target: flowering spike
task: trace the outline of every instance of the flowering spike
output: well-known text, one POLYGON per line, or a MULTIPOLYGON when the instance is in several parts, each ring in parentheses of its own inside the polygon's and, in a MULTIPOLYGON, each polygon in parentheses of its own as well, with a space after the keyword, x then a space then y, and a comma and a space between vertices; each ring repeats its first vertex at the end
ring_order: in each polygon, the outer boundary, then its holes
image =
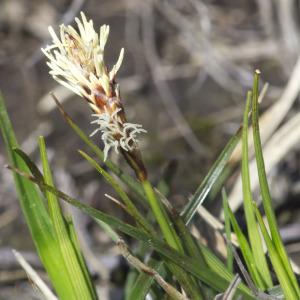
POLYGON ((78 32, 72 26, 61 24, 59 37, 50 25, 49 32, 52 38, 53 44, 42 49, 43 52, 48 59, 47 65, 49 66, 51 74, 55 80, 78 95, 86 99, 94 113, 92 116, 96 118, 92 123, 98 125, 91 135, 100 132, 102 140, 104 144, 104 159, 106 159, 109 151, 112 147, 118 154, 119 149, 128 152, 127 156, 137 160, 136 164, 144 168, 138 154, 137 143, 137 135, 146 132, 141 125, 129 123, 127 121, 121 101, 118 85, 115 80, 116 75, 121 66, 124 55, 124 50, 122 47, 118 60, 109 72, 104 60, 104 51, 106 43, 108 39, 110 29, 108 25, 101 25, 99 34, 94 30, 93 20, 88 20, 83 12, 80 12, 81 18, 74 18, 78 28, 78 32))

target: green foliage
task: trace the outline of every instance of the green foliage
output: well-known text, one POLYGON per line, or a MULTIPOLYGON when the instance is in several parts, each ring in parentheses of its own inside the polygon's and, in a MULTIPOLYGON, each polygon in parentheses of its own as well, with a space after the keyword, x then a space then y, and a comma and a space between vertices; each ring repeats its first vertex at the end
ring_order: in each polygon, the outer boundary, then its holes
POLYGON ((257 269, 257 266, 255 262, 254 257, 249 244, 246 238, 237 222, 236 218, 235 218, 233 213, 228 205, 228 201, 225 197, 224 199, 225 205, 225 210, 229 211, 228 212, 230 221, 232 225, 234 231, 237 237, 239 244, 241 250, 247 266, 249 272, 255 284, 259 289, 263 290, 264 288, 263 279, 261 275, 259 273, 257 269))
MULTIPOLYGON (((243 189, 244 209, 247 226, 248 236, 249 242, 241 230, 235 217, 231 210, 225 196, 224 200, 225 224, 229 220, 237 237, 241 251, 249 273, 257 288, 263 291, 271 290, 274 288, 271 276, 271 271, 268 266, 265 254, 263 248, 263 242, 266 244, 272 268, 275 272, 281 288, 280 290, 284 295, 286 299, 300 299, 299 287, 288 257, 280 236, 275 214, 272 205, 271 196, 265 170, 262 147, 260 138, 258 108, 259 80, 260 71, 256 71, 254 76, 253 89, 248 92, 244 115, 242 141, 242 183, 243 189), (250 112, 252 115, 252 120, 254 147, 261 194, 263 202, 263 206, 266 216, 266 222, 270 232, 270 236, 262 217, 256 205, 253 201, 251 190, 251 186, 249 168, 248 145, 248 125, 250 112), (259 226, 262 234, 262 238, 259 230, 259 226), (252 113, 250 110, 252 102, 252 113)), ((229 230, 227 225, 227 239, 229 234, 229 230)))
MULTIPOLYGON (((0 125, 14 174, 16 186, 23 211, 34 241, 45 268, 60 299, 98 299, 79 246, 73 224, 70 218, 63 215, 59 203, 60 199, 79 209, 95 220, 112 240, 118 244, 121 233, 138 241, 140 258, 151 254, 145 262, 154 272, 131 273, 126 286, 126 299, 143 300, 149 292, 156 300, 165 298, 163 289, 158 286, 153 276, 156 271, 174 287, 184 290, 191 299, 202 300, 224 292, 235 278, 233 264, 233 246, 231 242, 231 226, 236 236, 246 268, 255 286, 251 291, 243 282, 238 287, 235 295, 242 295, 243 299, 254 299, 274 290, 288 299, 300 299, 300 290, 279 234, 265 171, 258 121, 258 92, 259 73, 256 71, 252 91, 248 92, 243 121, 243 125, 230 140, 182 212, 178 212, 169 202, 148 180, 138 181, 124 172, 107 158, 105 162, 103 152, 73 121, 56 100, 59 109, 64 118, 74 131, 84 142, 96 157, 95 159, 83 151, 79 151, 80 155, 97 171, 114 190, 120 199, 120 205, 131 217, 134 222, 129 224, 101 211, 95 209, 65 194, 55 187, 49 165, 44 139, 40 137, 39 142, 43 173, 41 172, 26 154, 18 146, 2 98, 0 100, 0 125), (230 207, 225 191, 222 192, 225 222, 224 236, 228 242, 226 265, 212 250, 205 246, 192 235, 188 227, 194 220, 197 210, 207 199, 213 188, 220 189, 224 179, 223 174, 232 153, 242 136, 242 158, 241 167, 245 218, 247 226, 247 234, 242 231, 230 207), (251 113, 255 151, 260 187, 267 222, 265 226, 260 212, 253 202, 249 169, 248 138, 249 117, 251 113), (281 287, 274 287, 271 275, 273 271, 277 277, 281 287), (44 197, 38 192, 34 184, 38 185, 44 197), (268 251, 266 256, 263 249, 264 242, 268 251), (120 181, 125 185, 128 191, 123 188, 120 181), (271 230, 269 235, 266 226, 271 230)), ((163 193, 170 191, 167 181, 163 182, 163 193)))
POLYGON ((207 198, 209 193, 212 189, 214 185, 217 185, 222 178, 222 174, 228 161, 230 158, 232 153, 239 141, 241 137, 242 131, 240 127, 237 132, 234 134, 225 147, 201 183, 189 202, 187 204, 182 212, 182 215, 186 223, 189 224, 196 213, 199 206, 201 206, 207 198))
POLYGON ((242 183, 243 189, 244 209, 247 226, 248 233, 251 249, 257 270, 259 274, 263 281, 263 290, 269 288, 273 285, 270 273, 264 253, 261 239, 258 226, 252 204, 253 201, 251 191, 250 175, 249 168, 248 145, 248 118, 250 111, 250 107, 251 103, 252 93, 248 91, 246 105, 244 116, 243 126, 242 149, 242 183))
MULTIPOLYGON (((269 227, 271 234, 271 241, 279 256, 281 261, 281 268, 284 269, 287 275, 286 281, 292 285, 293 289, 293 293, 296 297, 292 297, 292 293, 289 293, 288 299, 300 299, 300 291, 298 283, 291 267, 291 265, 285 249, 281 239, 272 203, 269 187, 267 180, 264 162, 261 142, 259 130, 258 101, 259 80, 260 72, 256 71, 255 73, 253 87, 252 110, 252 115, 253 137, 255 150, 255 154, 258 174, 263 205, 269 227)), ((264 235, 265 240, 266 244, 270 246, 266 235, 264 235)), ((271 248, 268 246, 268 250, 271 258, 271 248)), ((276 268, 273 261, 273 266, 275 270, 279 270, 277 266, 276 268)), ((260 222, 260 227, 263 232, 262 223, 260 222)), ((286 287, 282 286, 283 291, 286 287)), ((278 279, 279 279, 278 271, 277 273, 278 279)), ((255 215, 258 217, 258 214, 255 215)))
MULTIPOLYGON (((46 190, 54 194, 59 198, 74 206, 94 218, 102 221, 110 226, 114 229, 132 237, 143 243, 147 248, 156 250, 160 254, 166 259, 171 261, 175 264, 202 281, 212 287, 217 291, 223 291, 233 278, 233 274, 230 281, 221 274, 219 274, 208 268, 199 269, 197 262, 194 258, 183 255, 159 239, 146 233, 142 230, 134 226, 128 224, 110 215, 106 214, 87 205, 75 199, 56 189, 56 188, 45 183, 45 181, 40 181, 25 174, 23 176, 39 185, 42 190, 46 190)), ((245 286, 241 285, 239 291, 244 295, 245 299, 254 299, 249 291, 245 286)))
MULTIPOLYGON (((68 273, 69 279, 73 286, 73 291, 76 291, 76 297, 79 299, 96 299, 96 293, 92 284, 80 251, 76 235, 74 231, 72 222, 67 222, 62 213, 58 198, 52 193, 45 190, 44 193, 48 203, 48 210, 51 220, 60 252, 63 258, 63 262, 68 273)), ((45 143, 43 137, 39 138, 40 153, 43 169, 45 183, 53 187, 54 185, 46 151, 45 143)))
MULTIPOLYGON (((54 211, 50 207, 46 207, 42 198, 35 185, 18 174, 14 172, 14 179, 19 201, 32 237, 43 264, 60 299, 84 299, 80 296, 84 295, 85 299, 97 299, 92 284, 89 280, 83 260, 79 261, 77 254, 77 250, 74 250, 73 256, 66 257, 62 251, 63 244, 68 244, 69 248, 73 249, 73 241, 66 232, 62 242, 60 233, 54 224, 65 226, 61 212, 57 202, 54 211), (70 271, 74 271, 70 262, 79 266, 72 275, 70 271), (48 212, 52 210, 51 215, 48 212), (74 283, 78 284, 75 287, 74 283)), ((2 96, 0 94, 0 126, 10 163, 13 166, 24 172, 28 172, 29 169, 22 157, 18 155, 18 151, 14 151, 18 146, 11 123, 8 116, 2 96)), ((49 200, 54 194, 48 194, 49 200)), ((40 172, 36 176, 42 176, 40 172)), ((47 177, 50 182, 49 173, 47 177)))

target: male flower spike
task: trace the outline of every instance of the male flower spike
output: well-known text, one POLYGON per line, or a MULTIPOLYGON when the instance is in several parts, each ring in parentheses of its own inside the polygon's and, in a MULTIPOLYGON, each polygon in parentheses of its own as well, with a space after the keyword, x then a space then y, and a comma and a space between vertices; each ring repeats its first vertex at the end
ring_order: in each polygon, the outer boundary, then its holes
POLYGON ((60 25, 60 36, 56 34, 50 25, 49 32, 52 38, 53 44, 48 46, 42 50, 48 59, 47 65, 49 66, 52 77, 61 84, 86 100, 89 104, 93 112, 92 116, 96 118, 92 123, 98 125, 96 130, 90 135, 100 132, 104 145, 104 160, 106 160, 110 148, 114 148, 116 152, 121 151, 129 162, 133 160, 143 168, 137 148, 137 136, 139 133, 146 132, 141 125, 129 123, 126 120, 124 109, 121 102, 119 88, 115 78, 123 59, 124 53, 124 49, 122 48, 117 62, 109 72, 104 60, 104 50, 109 34, 109 26, 105 25, 101 26, 99 35, 94 29, 92 20, 87 21, 85 14, 81 11, 81 19, 75 18, 78 28, 78 32, 71 26, 60 25))

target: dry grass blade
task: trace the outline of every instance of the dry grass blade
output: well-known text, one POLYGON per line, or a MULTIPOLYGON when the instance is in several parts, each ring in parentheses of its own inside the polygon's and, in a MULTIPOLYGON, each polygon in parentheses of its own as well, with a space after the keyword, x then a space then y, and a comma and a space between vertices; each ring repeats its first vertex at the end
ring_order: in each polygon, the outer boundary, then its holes
POLYGON ((228 288, 225 292, 225 293, 217 295, 214 300, 232 300, 236 290, 238 286, 241 282, 241 279, 238 274, 237 274, 232 281, 228 288))
POLYGON ((125 211, 130 215, 130 213, 125 205, 119 201, 119 200, 112 196, 108 194, 104 194, 104 196, 110 200, 121 208, 125 211))
POLYGON ((45 298, 45 299, 50 300, 58 300, 58 298, 54 295, 50 289, 44 282, 40 277, 36 271, 32 268, 22 255, 22 254, 15 250, 12 250, 13 253, 17 260, 25 271, 28 276, 28 277, 35 285, 45 298))
POLYGON ((233 246, 234 245, 230 245, 232 246, 232 252, 236 262, 240 270, 243 275, 248 286, 250 288, 254 295, 257 295, 258 293, 258 291, 250 276, 245 267, 237 252, 233 246))
MULTIPOLYGON (((233 245, 230 241, 227 241, 231 247, 234 258, 246 282, 248 286, 256 297, 256 299, 261 300, 276 300, 271 296, 265 293, 259 291, 254 284, 249 274, 244 266, 244 265, 233 245)), ((235 287, 236 288, 238 287, 238 283, 235 287)), ((235 281, 233 280, 231 284, 235 281)), ((231 286, 229 286, 228 291, 230 287, 231 286)))
MULTIPOLYGON (((221 232, 221 234, 224 230, 224 225, 214 216, 203 206, 200 206, 198 210, 198 213, 201 218, 210 226, 217 231, 221 232)), ((239 245, 235 233, 231 233, 231 242, 232 242, 234 246, 238 247, 239 245)))

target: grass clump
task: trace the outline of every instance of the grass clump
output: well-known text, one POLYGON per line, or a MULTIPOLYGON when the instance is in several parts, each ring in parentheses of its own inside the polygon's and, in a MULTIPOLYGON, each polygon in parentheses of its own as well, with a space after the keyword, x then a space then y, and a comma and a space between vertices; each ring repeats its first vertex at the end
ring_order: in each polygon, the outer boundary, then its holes
POLYGON ((56 293, 60 299, 99 299, 78 243, 71 218, 63 213, 60 204, 62 200, 86 213, 100 225, 118 246, 122 254, 137 273, 133 271, 129 274, 125 292, 126 299, 144 299, 149 294, 155 299, 220 299, 233 299, 236 295, 246 299, 274 299, 270 292, 278 281, 281 294, 288 300, 300 299, 300 289, 279 234, 265 171, 259 130, 258 115, 259 72, 255 71, 252 91, 248 91, 243 123, 240 128, 229 141, 192 197, 182 211, 178 211, 150 182, 138 145, 137 135, 145 131, 140 125, 127 122, 116 79, 117 72, 121 65, 124 53, 123 49, 115 66, 108 72, 103 56, 109 32, 109 26, 103 25, 98 36, 92 23, 81 13, 81 20, 76 19, 80 32, 71 27, 62 27, 60 38, 50 29, 54 44, 43 49, 49 60, 50 73, 58 81, 86 100, 92 110, 98 127, 94 132, 100 132, 104 147, 103 151, 79 128, 53 95, 62 116, 95 157, 80 150, 80 154, 116 192, 120 199, 117 203, 132 219, 133 225, 89 206, 57 189, 54 183, 47 156, 47 151, 43 137, 39 138, 42 172, 35 164, 18 146, 5 106, 3 97, 0 98, 0 125, 14 177, 20 203, 33 240, 56 293), (232 153, 241 138, 242 140, 242 174, 244 210, 247 227, 247 236, 241 229, 230 207, 225 192, 223 194, 225 229, 222 233, 227 242, 227 262, 221 261, 213 250, 207 247, 191 233, 190 227, 194 222, 198 208, 203 205, 213 187, 222 186, 224 179, 223 172, 232 153), (252 197, 249 169, 248 144, 248 125, 251 114, 256 159, 266 224, 252 197), (135 172, 135 178, 127 174, 109 159, 109 152, 112 148, 121 155, 135 172), (140 251, 135 252, 128 248, 121 233, 138 241, 140 251), (239 257, 231 240, 232 230, 235 234, 244 263, 239 257), (238 261, 239 269, 233 267, 233 258, 238 261), (266 254, 263 245, 267 247, 266 254))

